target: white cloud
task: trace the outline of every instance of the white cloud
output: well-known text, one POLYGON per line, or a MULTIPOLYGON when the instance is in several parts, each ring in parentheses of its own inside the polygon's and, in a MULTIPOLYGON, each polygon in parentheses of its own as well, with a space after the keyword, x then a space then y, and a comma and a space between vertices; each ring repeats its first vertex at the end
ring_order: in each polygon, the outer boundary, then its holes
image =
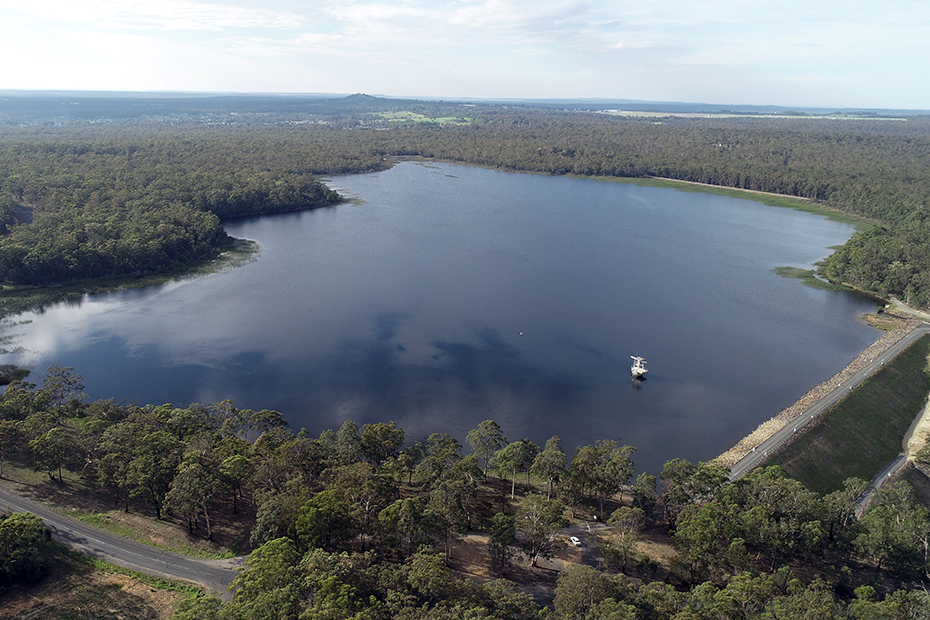
POLYGON ((26 4, 16 0, 0 0, 0 9, 13 12, 43 20, 58 20, 110 29, 141 30, 219 30, 231 28, 296 28, 305 21, 299 14, 259 8, 247 8, 220 2, 199 2, 176 0, 34 0, 26 4))
POLYGON ((362 92, 405 95, 512 97, 522 96, 647 98, 810 105, 875 105, 925 107, 930 99, 930 88, 912 77, 930 72, 930 4, 913 0, 888 0, 880 6, 865 0, 754 0, 665 0, 660 3, 622 0, 359 0, 34 0, 0 0, 0 51, 21 61, 9 64, 0 78, 0 88, 42 84, 51 89, 75 82, 81 66, 94 66, 96 84, 109 79, 107 88, 193 88, 197 89, 362 92), (127 64, 144 63, 134 75, 127 76, 127 64), (115 44, 107 56, 94 41, 115 44))

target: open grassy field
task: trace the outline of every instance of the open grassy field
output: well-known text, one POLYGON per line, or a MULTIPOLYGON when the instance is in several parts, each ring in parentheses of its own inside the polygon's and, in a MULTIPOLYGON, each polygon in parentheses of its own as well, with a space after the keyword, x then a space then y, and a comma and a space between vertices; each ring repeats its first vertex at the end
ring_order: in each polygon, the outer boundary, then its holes
POLYGON ((394 111, 390 112, 383 112, 375 114, 376 117, 393 122, 405 122, 435 124, 444 125, 448 124, 459 125, 466 125, 471 123, 471 119, 464 117, 432 117, 410 111, 394 111))
POLYGON ((930 374, 926 357, 930 354, 930 335, 924 335, 824 414, 814 427, 772 458, 770 463, 783 466, 789 474, 819 493, 828 493, 842 488, 843 481, 851 476, 870 480, 901 452, 903 439, 917 415, 921 412, 930 391, 930 374))

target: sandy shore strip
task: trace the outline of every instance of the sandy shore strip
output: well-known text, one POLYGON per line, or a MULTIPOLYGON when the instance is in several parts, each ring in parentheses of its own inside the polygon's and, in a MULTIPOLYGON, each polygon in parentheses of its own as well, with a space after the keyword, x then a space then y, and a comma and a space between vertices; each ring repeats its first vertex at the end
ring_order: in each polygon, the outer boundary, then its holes
POLYGON ((804 395, 795 403, 762 424, 732 448, 715 459, 715 461, 727 467, 731 467, 779 430, 797 418, 810 407, 869 363, 874 358, 888 349, 922 323, 916 319, 907 319, 902 325, 887 332, 877 341, 858 354, 854 360, 840 372, 812 389, 804 395))

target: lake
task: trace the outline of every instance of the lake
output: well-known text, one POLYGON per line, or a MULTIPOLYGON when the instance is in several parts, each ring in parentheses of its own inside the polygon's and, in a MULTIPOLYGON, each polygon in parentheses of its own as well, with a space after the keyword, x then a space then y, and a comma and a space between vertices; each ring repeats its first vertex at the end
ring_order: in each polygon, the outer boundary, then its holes
POLYGON ((875 303, 851 294, 813 289, 773 273, 775 266, 809 267, 851 236, 852 227, 813 215, 728 197, 599 181, 502 172, 459 165, 403 162, 382 173, 332 178, 330 184, 354 200, 331 208, 228 223, 230 235, 257 241, 262 249, 256 260, 228 271, 139 290, 90 297, 17 317, 5 328, 13 340, 0 360, 36 369, 30 380, 40 383, 47 365, 71 366, 83 376, 88 396, 147 404, 233 401, 242 408, 281 410, 292 427, 316 434, 352 419, 359 424, 395 420, 413 440, 444 431, 461 439, 482 420, 496 419, 511 442, 527 437, 541 445, 558 434, 567 452, 602 438, 637 446, 636 469, 657 473, 671 457, 705 460, 716 456, 816 384, 834 374, 881 334, 858 318, 875 303), (645 356, 651 372, 641 385, 630 380, 630 355, 645 356))

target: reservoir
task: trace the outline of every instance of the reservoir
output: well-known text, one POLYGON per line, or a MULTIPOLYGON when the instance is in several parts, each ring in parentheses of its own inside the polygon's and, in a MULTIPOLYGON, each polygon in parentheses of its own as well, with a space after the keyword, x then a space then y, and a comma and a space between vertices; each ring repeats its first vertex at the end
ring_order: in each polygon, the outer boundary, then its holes
POLYGON ((257 259, 235 269, 149 288, 91 297, 12 318, 4 329, 9 340, 0 361, 33 368, 30 380, 41 385, 47 365, 71 366, 83 376, 88 397, 148 404, 231 401, 241 408, 280 410, 295 430, 305 428, 314 436, 347 420, 362 424, 395 420, 411 441, 442 431, 461 440, 484 419, 497 420, 510 442, 527 437, 542 446, 551 435, 560 435, 567 453, 603 438, 638 447, 633 457, 639 471, 658 473, 664 462, 678 456, 693 461, 713 458, 818 383, 834 374, 881 335, 858 318, 875 309, 873 302, 851 294, 813 289, 772 273, 777 266, 809 267, 851 236, 851 226, 801 212, 728 197, 590 180, 512 173, 448 164, 403 162, 382 173, 332 178, 328 183, 353 200, 332 208, 231 222, 227 233, 261 245, 257 259), (630 380, 631 354, 647 358, 649 379, 638 385, 630 380))

